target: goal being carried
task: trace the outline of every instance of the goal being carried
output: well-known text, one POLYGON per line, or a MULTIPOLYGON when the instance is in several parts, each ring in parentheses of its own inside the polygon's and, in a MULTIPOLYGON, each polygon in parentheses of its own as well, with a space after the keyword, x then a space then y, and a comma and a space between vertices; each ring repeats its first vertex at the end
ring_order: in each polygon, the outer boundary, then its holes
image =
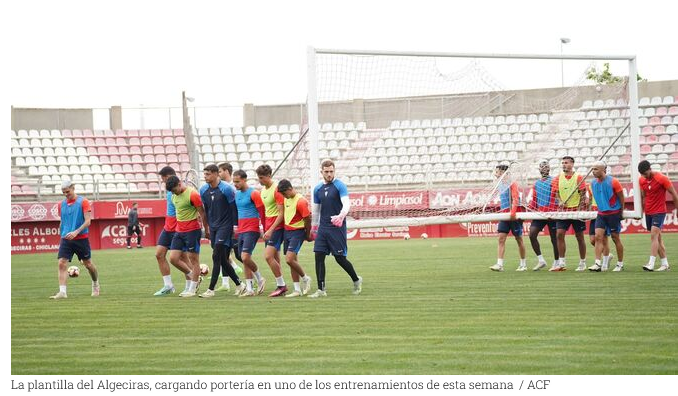
MULTIPOLYGON (((348 185, 352 195, 367 193, 372 197, 388 196, 392 204, 356 205, 349 215, 349 227, 357 228, 508 220, 510 214, 501 205, 508 188, 515 184, 521 209, 517 216, 523 219, 558 218, 593 218, 595 214, 578 193, 565 195, 543 190, 549 183, 535 183, 540 177, 540 164, 549 164, 548 177, 557 178, 561 168, 561 159, 566 156, 574 157, 574 170, 583 177, 581 189, 591 180, 590 169, 594 162, 602 160, 608 164, 608 173, 637 187, 637 165, 640 159, 635 56, 468 54, 327 50, 308 48, 308 73, 307 130, 276 174, 277 178, 289 178, 301 192, 309 194, 313 185, 320 181, 319 162, 327 157, 335 161, 337 176, 348 185), (611 63, 613 70, 624 75, 617 83, 602 86, 587 84, 585 75, 597 62, 611 63), (551 88, 567 69, 568 76, 575 76, 567 88, 551 88), (533 196, 550 203, 546 208, 533 205, 533 196), (494 175, 499 164, 508 168, 499 178, 494 175), (420 197, 415 203, 407 197, 420 197)), ((639 197, 634 194, 634 210, 625 212, 625 217, 640 217, 639 197)))

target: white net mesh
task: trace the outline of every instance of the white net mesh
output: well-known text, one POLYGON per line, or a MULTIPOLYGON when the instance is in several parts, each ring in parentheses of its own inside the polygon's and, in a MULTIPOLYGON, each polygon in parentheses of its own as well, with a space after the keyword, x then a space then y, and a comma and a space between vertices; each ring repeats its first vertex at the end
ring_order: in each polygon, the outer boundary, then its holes
MULTIPOLYGON (((619 83, 602 86, 586 85, 585 73, 592 66, 590 61, 568 61, 568 70, 578 70, 569 88, 547 88, 534 81, 555 68, 554 80, 560 80, 560 61, 497 59, 453 59, 428 57, 316 54, 316 72, 319 124, 319 157, 335 160, 337 176, 347 184, 356 203, 350 213, 352 226, 415 225, 504 219, 515 202, 522 217, 534 218, 545 212, 551 218, 590 217, 588 197, 570 193, 573 187, 570 178, 560 178, 562 157, 570 156, 574 158, 575 190, 585 190, 588 170, 600 158, 608 163, 610 175, 629 181, 631 167, 628 99, 626 79, 619 83), (551 168, 540 184, 540 163, 545 160, 551 168), (499 164, 508 168, 498 180, 494 173, 499 164), (560 181, 558 190, 551 190, 555 179, 560 181), (514 194, 507 190, 513 184, 514 194), (495 74, 502 74, 501 83, 495 74)), ((304 193, 310 194, 309 135, 303 134, 300 141, 276 174, 276 178, 287 178, 304 193)), ((626 70, 627 62, 618 62, 612 70, 626 70)))

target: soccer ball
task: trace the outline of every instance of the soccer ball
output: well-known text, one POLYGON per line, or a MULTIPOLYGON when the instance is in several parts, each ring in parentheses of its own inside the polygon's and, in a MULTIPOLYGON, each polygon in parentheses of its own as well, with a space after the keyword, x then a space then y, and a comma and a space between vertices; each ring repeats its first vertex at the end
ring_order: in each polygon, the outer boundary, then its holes
POLYGON ((67 271, 69 277, 74 278, 79 276, 80 271, 78 266, 73 265, 68 268, 67 271))
POLYGON ((428 237, 427 233, 422 233, 421 236, 422 239, 427 239, 428 237))
POLYGON ((410 239, 410 235, 409 233, 405 233, 403 238, 405 239, 403 240, 408 240, 410 239))
POLYGON ((205 276, 205 275, 209 274, 209 269, 208 265, 204 264, 200 264, 200 271, 201 275, 205 276))

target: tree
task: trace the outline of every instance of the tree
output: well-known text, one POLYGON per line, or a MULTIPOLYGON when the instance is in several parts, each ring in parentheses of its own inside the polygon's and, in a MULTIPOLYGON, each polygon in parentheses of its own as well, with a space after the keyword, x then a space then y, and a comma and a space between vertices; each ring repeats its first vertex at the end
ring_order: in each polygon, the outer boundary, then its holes
MULTIPOLYGON (((620 83, 625 79, 619 76, 615 76, 609 71, 610 65, 609 63, 604 63, 602 72, 598 72, 595 66, 593 66, 588 70, 586 75, 587 79, 592 81, 598 84, 607 84, 605 85, 620 83)), ((643 81, 644 79, 637 73, 637 81, 643 81)))

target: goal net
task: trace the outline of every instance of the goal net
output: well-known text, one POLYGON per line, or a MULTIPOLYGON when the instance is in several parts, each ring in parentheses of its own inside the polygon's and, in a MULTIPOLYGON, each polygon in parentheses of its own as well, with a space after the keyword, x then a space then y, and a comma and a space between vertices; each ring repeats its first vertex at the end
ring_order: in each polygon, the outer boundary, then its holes
MULTIPOLYGON (((586 188, 592 177, 590 170, 595 161, 604 160, 609 174, 625 182, 637 183, 637 165, 640 157, 635 58, 630 56, 562 56, 400 53, 320 50, 309 49, 309 88, 306 125, 298 143, 276 173, 276 178, 288 178, 303 193, 308 194, 320 179, 319 164, 323 159, 332 159, 336 165, 336 176, 347 184, 354 202, 349 217, 349 227, 417 225, 507 220, 514 206, 519 219, 595 217, 586 188), (592 68, 601 69, 603 63, 609 63, 618 80, 607 84, 596 84, 585 78, 592 68)), ((626 216, 639 217, 639 213, 627 211, 626 216)))

